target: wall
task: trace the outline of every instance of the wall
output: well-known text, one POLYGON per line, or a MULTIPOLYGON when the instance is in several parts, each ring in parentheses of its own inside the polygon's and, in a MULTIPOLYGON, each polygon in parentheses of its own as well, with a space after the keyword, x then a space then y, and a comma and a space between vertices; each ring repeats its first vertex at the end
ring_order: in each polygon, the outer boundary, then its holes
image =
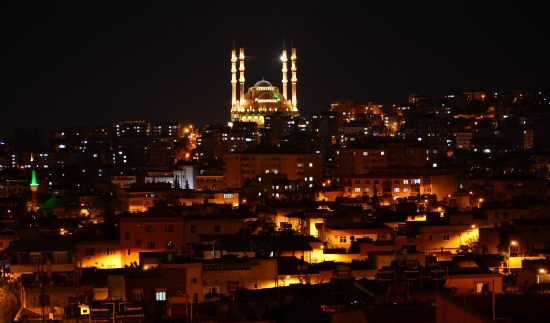
MULTIPOLYGON (((64 314, 64 307, 68 301, 68 297, 75 297, 75 286, 71 287, 46 287, 45 294, 50 296, 50 300, 49 305, 45 305, 44 312, 45 317, 47 320, 51 309, 55 309, 55 319, 62 319, 62 315, 64 314)), ((39 314, 42 314, 42 307, 40 304, 40 296, 41 292, 39 287, 25 287, 22 293, 23 297, 22 302, 22 307, 39 314)))
POLYGON ((120 247, 121 265, 123 266, 132 262, 139 261, 139 251, 166 251, 166 242, 171 241, 175 249, 184 245, 184 234, 183 219, 181 216, 165 217, 143 217, 138 216, 134 217, 122 217, 120 220, 120 247), (148 224, 154 226, 153 232, 148 232, 147 228, 148 224), (156 248, 148 248, 148 242, 154 242, 156 248), (172 231, 166 232, 166 225, 172 225, 172 231), (126 239, 126 233, 129 233, 129 239, 126 239), (128 249, 131 252, 128 254, 128 249))
POLYGON ((446 276, 446 285, 450 288, 456 288, 456 293, 460 294, 473 293, 481 293, 480 284, 489 284, 489 291, 495 291, 495 293, 502 293, 502 274, 474 274, 472 275, 452 275, 446 276), (493 285, 493 279, 494 281, 494 288, 493 285))
POLYGON ((454 323, 458 322, 465 323, 488 323, 493 321, 483 316, 474 310, 468 307, 465 307, 446 295, 440 292, 436 292, 436 323, 454 323))
POLYGON ((75 241, 76 254, 82 262, 82 267, 96 267, 101 269, 112 268, 121 268, 122 265, 121 260, 121 255, 120 240, 115 240, 113 241, 75 241), (85 250, 93 248, 93 255, 87 255, 85 250))
POLYGON ((254 289, 254 284, 257 284, 258 289, 275 287, 275 282, 277 278, 277 259, 251 259, 250 264, 250 270, 227 270, 205 271, 203 273, 203 286, 205 289, 209 287, 219 287, 220 293, 223 294, 228 294, 228 282, 233 281, 240 282, 240 286, 243 286, 247 289, 254 289))

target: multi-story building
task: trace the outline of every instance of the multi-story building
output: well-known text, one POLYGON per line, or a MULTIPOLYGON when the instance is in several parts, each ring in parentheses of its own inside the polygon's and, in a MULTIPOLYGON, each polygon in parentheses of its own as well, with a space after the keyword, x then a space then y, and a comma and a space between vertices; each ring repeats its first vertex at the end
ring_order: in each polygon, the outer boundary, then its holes
MULTIPOLYGON (((230 211, 211 216, 190 217, 186 217, 184 228, 185 243, 200 243, 204 237, 210 237, 214 236, 218 237, 222 235, 232 235, 240 231, 243 226, 243 222, 257 220, 257 216, 251 214, 247 214, 230 211)), ((216 240, 214 238, 210 240, 216 240)))
POLYGON ((229 129, 229 127, 226 131, 222 131, 213 133, 213 155, 214 159, 223 160, 228 153, 245 151, 246 145, 246 134, 244 131, 229 129))
POLYGON ((232 292, 236 290, 245 289, 254 290, 259 289, 277 287, 277 260, 273 258, 252 260, 247 258, 227 258, 225 259, 218 259, 204 260, 202 264, 203 272, 203 291, 205 298, 209 298, 213 296, 224 295, 232 297, 232 292))
POLYGON ((373 197, 375 190, 377 195, 391 196, 394 198, 400 198, 412 196, 416 198, 419 194, 424 195, 435 195, 442 198, 451 194, 455 191, 458 186, 458 176, 447 169, 426 169, 400 168, 385 171, 387 172, 379 171, 366 175, 354 175, 344 176, 342 184, 344 190, 343 195, 352 197, 369 195, 373 197))
POLYGON ((360 103, 351 101, 348 99, 339 99, 335 102, 331 103, 331 111, 338 112, 340 116, 339 120, 340 122, 339 127, 345 122, 356 120, 356 114, 369 113, 368 105, 360 103))
POLYGON ((211 204, 225 205, 231 208, 240 205, 239 193, 234 191, 226 190, 199 190, 192 192, 186 192, 184 191, 179 193, 179 204, 188 206, 192 205, 211 204))
POLYGON ((367 136, 373 136, 375 131, 372 122, 363 120, 355 120, 348 122, 344 123, 339 127, 338 132, 338 143, 341 147, 345 147, 349 144, 359 141, 363 139, 367 136))
POLYGON ((111 184, 117 186, 115 187, 123 188, 127 188, 139 182, 140 180, 140 176, 133 174, 120 174, 122 175, 117 175, 111 176, 111 184))
POLYGON ((470 141, 473 137, 472 131, 464 130, 462 131, 457 131, 455 134, 455 148, 458 149, 470 149, 470 141))
POLYGON ((197 177, 199 174, 199 168, 192 163, 183 161, 179 161, 173 168, 172 172, 174 176, 174 180, 179 183, 180 188, 184 189, 188 188, 193 190, 197 189, 197 177))
POLYGON ((484 118, 474 123, 474 125, 472 129, 473 138, 494 138, 495 136, 495 127, 493 124, 491 119, 487 118, 484 118))
POLYGON ((340 120, 340 113, 334 111, 328 110, 323 112, 317 113, 313 113, 311 121, 311 128, 313 133, 321 138, 325 147, 332 145, 337 143, 338 129, 341 123, 340 120))
POLYGON ((433 115, 415 115, 417 116, 407 117, 396 135, 405 139, 414 140, 421 142, 430 144, 441 147, 447 147, 451 145, 453 139, 452 130, 450 126, 450 122, 445 118, 441 118, 433 115))
POLYGON ((49 240, 38 238, 25 238, 20 240, 12 241, 6 251, 8 258, 12 260, 9 263, 9 270, 15 277, 19 277, 24 274, 32 274, 39 271, 53 274, 64 275, 68 277, 72 274, 79 268, 79 264, 75 260, 75 247, 73 241, 67 239, 49 240))
POLYGON ((121 257, 121 247, 120 240, 77 240, 75 242, 76 254, 83 268, 88 267, 95 267, 99 269, 118 268, 122 268, 121 257))
POLYGON ((124 120, 114 125, 116 130, 117 137, 125 137, 129 138, 133 137, 138 138, 144 138, 150 135, 150 123, 147 123, 143 120, 124 120))
POLYGON ((526 134, 525 127, 516 125, 514 126, 510 126, 506 126, 498 127, 495 131, 495 137, 503 139, 511 143, 513 149, 519 151, 523 150, 526 142, 525 135, 526 134))
POLYGON ((222 189, 226 187, 224 180, 224 175, 223 177, 224 170, 220 168, 207 168, 203 167, 196 176, 196 190, 217 190, 222 189))
POLYGON ((327 243, 329 248, 342 248, 349 249, 353 241, 357 239, 366 238, 376 241, 383 241, 393 244, 395 237, 395 230, 392 228, 381 223, 374 223, 370 224, 364 223, 359 224, 323 226, 323 230, 320 232, 321 234, 320 240, 327 243))
MULTIPOLYGON (((155 137, 159 136, 160 137, 170 137, 177 140, 181 139, 186 134, 185 129, 187 128, 176 122, 163 122, 153 125, 151 128, 151 136, 155 137)), ((189 128, 188 131, 189 133, 189 128)))
POLYGON ((518 206, 502 203, 492 203, 485 205, 480 209, 481 219, 476 220, 476 224, 480 227, 497 227, 502 226, 506 227, 511 225, 512 221, 520 219, 533 220, 545 218, 550 212, 550 206, 543 200, 537 202, 533 201, 524 203, 518 206))
POLYGON ((175 160, 174 139, 171 137, 162 137, 158 136, 149 140, 146 145, 148 153, 149 160, 148 161, 148 165, 155 166, 169 166, 174 164, 175 160))
POLYGON ((265 116, 265 124, 262 130, 262 142, 266 147, 275 146, 279 146, 279 142, 281 138, 287 137, 294 129, 294 122, 293 118, 289 115, 281 112, 277 112, 265 116))
POLYGON ((48 129, 35 127, 20 129, 14 129, 14 135, 15 151, 20 152, 41 152, 48 151, 51 147, 51 142, 53 138, 52 131, 48 129))
POLYGON ((419 250, 424 252, 445 251, 459 251, 461 246, 465 246, 477 242, 479 235, 479 229, 470 223, 464 224, 449 225, 445 223, 425 221, 416 221, 412 222, 408 222, 408 233, 421 236, 422 242, 422 246, 419 250))
POLYGON ((414 93, 408 96, 408 103, 414 104, 416 105, 429 104, 433 102, 434 98, 429 94, 422 94, 414 93))
POLYGON ((415 141, 390 138, 379 138, 375 140, 371 139, 362 143, 357 143, 344 148, 335 148, 334 153, 334 161, 335 167, 333 170, 334 179, 338 182, 342 181, 344 176, 359 174, 368 174, 371 170, 376 168, 399 167, 439 167, 441 163, 440 160, 440 148, 427 146, 415 141))
POLYGON ((534 131, 532 127, 529 126, 524 128, 524 150, 534 148, 534 131))
POLYGON ((120 261, 122 265, 133 263, 139 261, 139 252, 157 252, 175 249, 184 246, 186 231, 184 231, 184 223, 183 218, 180 214, 174 215, 155 216, 144 214, 127 214, 120 217, 120 221, 119 225, 120 231, 120 261))
POLYGON ((112 142, 110 140, 98 139, 85 139, 78 142, 77 150, 71 151, 72 158, 71 163, 72 165, 96 167, 100 167, 104 165, 112 165, 114 162, 111 157, 112 142))
POLYGON ((484 180, 485 190, 489 190, 490 197, 495 201, 505 201, 515 197, 519 197, 523 195, 529 196, 534 196, 541 199, 547 198, 549 188, 547 179, 519 172, 515 172, 511 173, 499 175, 484 180))
POLYGON ((241 187, 246 181, 261 180, 261 174, 286 174, 288 179, 292 181, 301 180, 299 188, 306 188, 320 186, 322 181, 320 174, 322 173, 321 155, 313 153, 303 153, 291 151, 286 152, 281 150, 277 151, 262 151, 258 150, 239 153, 234 153, 226 155, 226 165, 225 180, 228 187, 241 187))
POLYGON ((498 156, 504 156, 512 154, 515 150, 516 145, 512 142, 501 138, 491 138, 484 137, 480 138, 472 138, 470 141, 470 153, 477 155, 482 155, 486 156, 486 158, 498 156))

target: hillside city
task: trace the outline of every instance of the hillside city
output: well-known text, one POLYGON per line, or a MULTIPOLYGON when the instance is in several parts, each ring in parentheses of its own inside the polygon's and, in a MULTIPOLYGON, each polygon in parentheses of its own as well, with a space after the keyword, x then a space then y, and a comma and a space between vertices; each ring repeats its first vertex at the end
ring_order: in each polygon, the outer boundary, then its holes
POLYGON ((461 322, 538 322, 549 313, 550 299, 550 130, 550 90, 457 91, 441 96, 414 93, 393 106, 340 98, 307 117, 298 113, 295 86, 288 101, 286 73, 281 91, 263 79, 244 93, 244 83, 237 87, 237 54, 233 51, 233 104, 227 124, 196 125, 171 121, 156 123, 131 118, 103 125, 69 125, 62 129, 27 127, 15 129, 12 137, 0 143, 0 239, 3 305, 0 314, 6 321, 111 322, 444 322, 458 316, 461 322))

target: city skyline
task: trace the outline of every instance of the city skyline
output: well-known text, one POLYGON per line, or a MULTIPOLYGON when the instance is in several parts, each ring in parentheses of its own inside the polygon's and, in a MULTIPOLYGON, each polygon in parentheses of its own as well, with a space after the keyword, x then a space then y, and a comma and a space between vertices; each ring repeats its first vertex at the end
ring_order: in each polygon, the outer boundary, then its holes
POLYGON ((550 55, 543 42, 550 28, 544 22, 544 12, 538 3, 506 4, 492 2, 476 3, 476 7, 447 4, 369 4, 366 9, 349 4, 282 3, 280 7, 254 2, 157 5, 149 2, 106 4, 29 3, 2 3, 4 40, 9 46, 3 52, 2 69, 7 85, 1 102, 3 117, 0 121, 0 140, 13 135, 13 129, 33 126, 55 129, 75 125, 89 125, 112 124, 121 119, 144 119, 151 123, 167 121, 198 124, 227 122, 231 103, 230 51, 234 39, 238 48, 242 37, 247 56, 253 57, 247 63, 246 90, 264 77, 276 87, 281 87, 281 66, 279 56, 285 39, 287 50, 293 40, 296 44, 298 59, 298 86, 300 114, 309 118, 311 113, 328 109, 333 101, 340 97, 363 102, 372 101, 387 104, 405 102, 407 95, 417 92, 439 95, 456 90, 510 90, 518 88, 548 88, 550 71, 544 59, 550 55))

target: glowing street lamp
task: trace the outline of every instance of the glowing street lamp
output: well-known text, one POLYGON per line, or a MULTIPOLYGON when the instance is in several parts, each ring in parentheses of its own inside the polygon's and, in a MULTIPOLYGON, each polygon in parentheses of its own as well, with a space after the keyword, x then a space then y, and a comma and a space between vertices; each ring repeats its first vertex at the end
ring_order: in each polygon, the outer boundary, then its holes
POLYGON ((510 267, 511 251, 511 246, 514 245, 514 246, 516 245, 516 241, 512 240, 510 243, 508 251, 508 259, 507 264, 508 270, 508 274, 510 274, 510 267))
POLYGON ((542 268, 540 269, 539 270, 539 274, 537 276, 537 284, 541 283, 540 282, 540 276, 545 274, 546 272, 546 270, 542 268))

